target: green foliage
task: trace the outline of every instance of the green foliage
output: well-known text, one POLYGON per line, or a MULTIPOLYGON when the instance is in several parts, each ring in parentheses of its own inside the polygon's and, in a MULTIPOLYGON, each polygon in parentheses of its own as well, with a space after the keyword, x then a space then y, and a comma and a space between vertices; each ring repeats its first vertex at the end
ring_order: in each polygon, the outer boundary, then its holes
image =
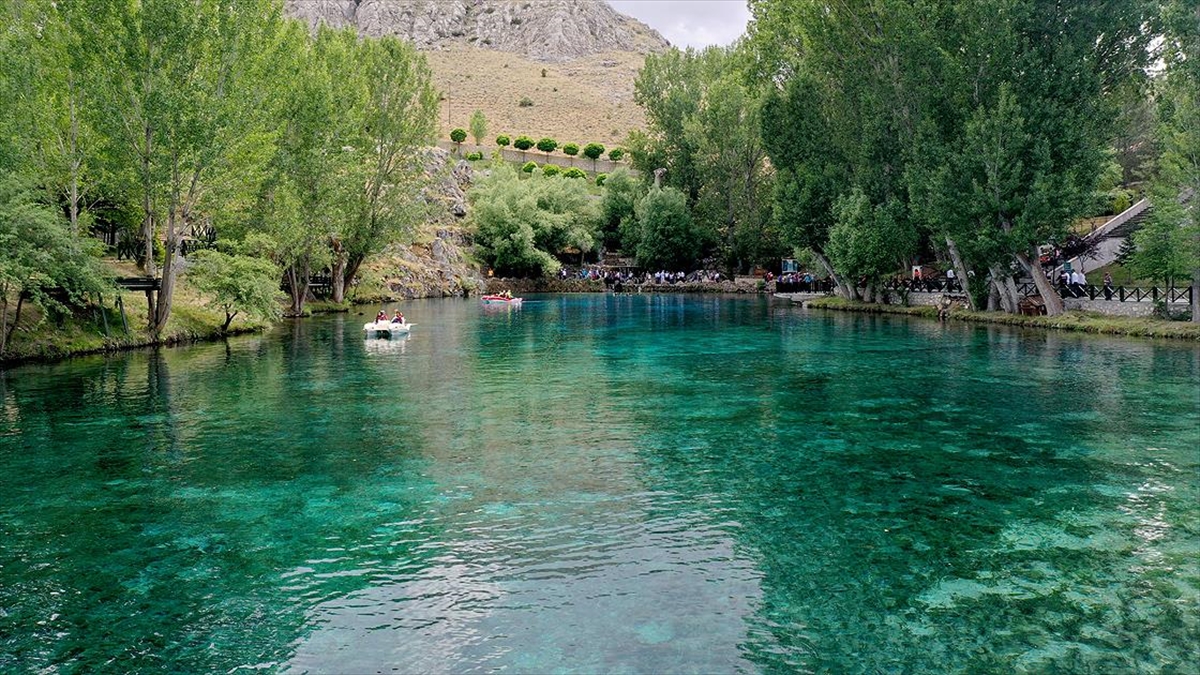
POLYGON ((608 175, 607 173, 598 173, 595 178, 595 184, 598 186, 603 187, 607 181, 608 175))
POLYGON ((481 248, 483 261, 503 276, 537 276, 554 274, 560 266, 554 256, 572 251, 589 251, 593 249, 599 216, 598 208, 590 196, 586 184, 580 181, 549 180, 536 175, 530 180, 517 180, 517 173, 510 167, 502 164, 470 190, 472 216, 477 226, 477 241, 481 248))
MULTIPOLYGON (((1133 234, 1135 249, 1129 264, 1140 277, 1174 283, 1191 276, 1194 294, 1200 291, 1200 27, 1196 23, 1195 4, 1186 0, 1174 0, 1163 5, 1166 28, 1163 55, 1167 66, 1165 74, 1158 82, 1159 124, 1156 135, 1163 152, 1159 162, 1159 173, 1154 179, 1151 198, 1154 208, 1142 229, 1133 234), (1189 192, 1191 198, 1181 201, 1180 197, 1189 192)), ((1200 322, 1200 297, 1193 297, 1192 321, 1200 322)))
POLYGON ((611 161, 618 162, 622 160, 626 153, 626 149, 618 147, 609 151, 608 156, 611 161))
POLYGON ((547 177, 557 176, 561 171, 561 168, 555 165, 551 164, 546 164, 542 166, 542 174, 547 177))
POLYGON ((467 137, 467 131, 461 128, 454 128, 450 133, 450 138, 454 143, 459 144, 465 141, 467 137))
POLYGON ((533 100, 528 97, 522 97, 519 101, 518 105, 523 108, 528 107, 532 107, 534 104, 533 100))
POLYGON ((232 255, 212 250, 202 250, 190 255, 188 277, 197 290, 210 296, 208 305, 225 312, 225 322, 221 330, 227 330, 235 317, 240 313, 248 317, 261 320, 276 319, 281 315, 280 302, 285 296, 279 289, 280 270, 277 266, 265 259, 242 255, 232 255))
POLYGON ((521 167, 521 171, 528 174, 532 174, 538 167, 536 163, 532 161, 528 161, 521 167))
POLYGON ((488 130, 488 126, 486 117, 482 111, 477 109, 472 114, 469 121, 469 125, 473 139, 476 145, 482 144, 483 139, 487 134, 488 130))
POLYGON ((496 144, 501 147, 505 147, 511 144, 511 138, 507 135, 501 135, 496 138, 496 144))
POLYGON ((537 149, 547 154, 547 156, 558 147, 558 143, 556 140, 549 138, 542 138, 537 143, 537 149))
POLYGON ((567 155, 573 157, 579 154, 580 148, 577 143, 569 143, 562 145, 562 152, 567 155))
POLYGON ((5 352, 9 337, 19 317, 8 315, 11 301, 28 300, 46 309, 62 313, 68 309, 62 302, 81 303, 87 294, 105 292, 112 288, 111 281, 98 262, 98 241, 72 235, 60 211, 39 202, 33 188, 12 174, 1 174, 0 179, 0 353, 5 352))
POLYGON ((649 57, 635 84, 635 98, 646 110, 648 124, 647 133, 630 135, 634 165, 649 179, 657 168, 666 169, 665 183, 684 191, 698 228, 707 233, 705 239, 713 248, 700 251, 701 257, 716 253, 730 273, 779 257, 784 252, 777 226, 770 220, 770 188, 773 174, 768 165, 760 128, 761 97, 757 85, 746 82, 736 52, 721 48, 710 48, 698 52, 673 50, 649 57))
POLYGON ((563 172, 564 177, 571 178, 582 179, 587 177, 584 171, 576 167, 572 167, 563 172))
POLYGON ((594 161, 603 155, 605 149, 604 146, 598 143, 589 143, 584 147, 583 152, 584 156, 594 161))
POLYGON ((464 158, 469 161, 478 161, 484 159, 484 153, 477 151, 475 152, 467 153, 464 158))
POLYGON ((636 253, 640 237, 636 213, 636 205, 645 192, 640 181, 634 178, 627 169, 620 168, 607 177, 603 184, 605 189, 601 200, 602 218, 601 232, 604 246, 609 249, 618 249, 630 253, 636 253))
POLYGON ((533 139, 523 135, 516 138, 513 142, 513 146, 518 150, 524 152, 535 146, 533 139))
POLYGON ((680 190, 669 188, 653 189, 638 202, 636 209, 639 235, 636 250, 639 265, 647 269, 664 269, 670 271, 686 271, 694 265, 704 242, 704 237, 696 228, 686 204, 686 197, 680 190))
POLYGON ((880 205, 872 205, 868 197, 861 189, 856 188, 838 200, 833 209, 837 221, 829 234, 828 250, 834 266, 843 274, 853 279, 865 278, 869 283, 878 284, 894 275, 897 269, 897 262, 911 256, 917 242, 917 231, 905 221, 903 205, 896 200, 880 205))

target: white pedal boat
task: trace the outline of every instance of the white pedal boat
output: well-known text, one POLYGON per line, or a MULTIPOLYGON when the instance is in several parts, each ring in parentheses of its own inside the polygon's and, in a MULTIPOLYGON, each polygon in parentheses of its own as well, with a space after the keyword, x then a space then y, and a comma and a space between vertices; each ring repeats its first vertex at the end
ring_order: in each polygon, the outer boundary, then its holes
POLYGON ((394 323, 390 321, 369 322, 363 325, 364 337, 380 337, 387 338, 403 336, 407 336, 410 332, 411 328, 417 324, 405 322, 403 323, 394 323))

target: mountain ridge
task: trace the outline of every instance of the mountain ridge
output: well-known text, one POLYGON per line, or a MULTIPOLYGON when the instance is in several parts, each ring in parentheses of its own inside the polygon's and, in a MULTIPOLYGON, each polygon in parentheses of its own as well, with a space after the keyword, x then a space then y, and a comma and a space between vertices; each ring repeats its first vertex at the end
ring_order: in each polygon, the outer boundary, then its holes
POLYGON ((561 63, 592 55, 610 52, 658 53, 671 46, 659 33, 639 21, 618 12, 602 0, 285 0, 285 12, 315 27, 321 23, 334 27, 354 26, 362 35, 376 36, 391 35, 411 41, 421 50, 430 51, 475 48, 515 53, 539 62, 561 63))

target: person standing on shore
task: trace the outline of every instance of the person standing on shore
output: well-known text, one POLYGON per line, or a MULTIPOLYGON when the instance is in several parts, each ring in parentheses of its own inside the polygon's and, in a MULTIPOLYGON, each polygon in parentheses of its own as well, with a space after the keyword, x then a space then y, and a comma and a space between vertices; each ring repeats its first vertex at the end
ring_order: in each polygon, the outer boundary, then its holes
POLYGON ((1110 272, 1105 272, 1103 279, 1103 287, 1105 300, 1110 301, 1112 300, 1112 278, 1110 272))

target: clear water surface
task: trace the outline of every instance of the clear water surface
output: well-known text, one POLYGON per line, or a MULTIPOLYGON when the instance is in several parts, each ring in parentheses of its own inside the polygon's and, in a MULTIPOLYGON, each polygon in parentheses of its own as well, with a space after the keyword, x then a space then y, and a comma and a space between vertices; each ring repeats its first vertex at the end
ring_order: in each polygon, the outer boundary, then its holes
POLYGON ((416 329, 405 341, 363 340, 359 315, 321 317, 289 324, 272 333, 213 344, 21 367, 0 376, 0 672, 567 673, 987 673, 1198 673, 1200 660, 1200 347, 858 315, 813 313, 759 297, 577 295, 531 298, 522 310, 488 310, 467 299, 403 304, 416 329))

